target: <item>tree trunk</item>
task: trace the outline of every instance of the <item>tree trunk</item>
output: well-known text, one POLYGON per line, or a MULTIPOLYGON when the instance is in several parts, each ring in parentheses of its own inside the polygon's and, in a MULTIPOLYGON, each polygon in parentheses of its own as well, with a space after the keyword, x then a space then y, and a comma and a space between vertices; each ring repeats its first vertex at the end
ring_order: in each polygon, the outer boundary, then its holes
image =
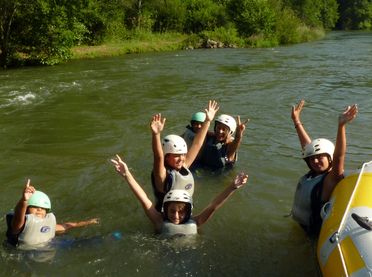
POLYGON ((0 2, 2 6, 0 9, 0 52, 1 50, 0 57, 0 66, 4 68, 6 68, 8 63, 9 47, 8 43, 11 31, 11 27, 15 14, 17 5, 17 1, 0 1, 0 2))

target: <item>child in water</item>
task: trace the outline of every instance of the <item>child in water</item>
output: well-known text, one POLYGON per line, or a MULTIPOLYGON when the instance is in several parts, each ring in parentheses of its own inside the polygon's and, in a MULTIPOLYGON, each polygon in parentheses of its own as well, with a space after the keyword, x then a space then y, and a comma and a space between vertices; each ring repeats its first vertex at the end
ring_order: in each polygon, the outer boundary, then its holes
POLYGON ((116 170, 126 181, 138 200, 139 200, 146 214, 153 224, 157 233, 171 236, 180 234, 184 235, 197 233, 197 229, 203 224, 208 221, 217 209, 219 209, 232 194, 246 183, 249 176, 243 173, 238 174, 231 184, 222 191, 201 213, 195 216, 192 216, 192 197, 184 190, 170 190, 165 196, 163 204, 163 212, 159 212, 155 207, 142 188, 133 177, 126 164, 117 154, 115 159, 111 160, 114 165, 116 170))
POLYGON ((310 236, 318 236, 322 221, 320 215, 320 211, 323 205, 329 200, 334 189, 338 182, 344 178, 344 162, 346 150, 346 124, 352 121, 357 115, 358 109, 356 104, 347 107, 344 112, 339 115, 337 136, 336 141, 336 146, 329 140, 322 138, 311 140, 304 127, 300 119, 300 115, 306 101, 302 100, 297 105, 292 107, 291 117, 297 132, 303 152, 303 158, 310 169, 308 173, 301 178, 297 186, 292 211, 292 216, 305 230, 310 236))
POLYGON ((51 211, 51 203, 49 198, 45 193, 38 191, 31 185, 31 181, 29 179, 24 188, 22 196, 17 204, 13 215, 9 214, 7 217, 8 228, 7 233, 8 242, 13 245, 23 248, 38 247, 44 246, 55 237, 56 233, 61 234, 72 228, 81 227, 93 224, 98 224, 98 219, 94 218, 86 221, 76 222, 69 222, 57 225, 55 216, 51 211))
POLYGON ((242 123, 239 115, 237 118, 237 123, 231 115, 221 114, 215 120, 214 133, 208 134, 199 156, 198 163, 195 167, 200 167, 213 170, 217 170, 232 166, 235 162, 237 158, 237 152, 242 140, 243 134, 245 130, 248 120, 242 123), (236 131, 235 139, 233 135, 236 131))
POLYGON ((162 207, 163 199, 166 193, 172 189, 182 189, 187 191, 192 196, 194 189, 194 178, 189 168, 197 156, 201 148, 211 122, 219 108, 216 101, 209 101, 207 109, 205 109, 205 113, 206 117, 199 132, 197 133, 189 150, 184 139, 177 135, 168 135, 161 140, 160 135, 164 128, 166 118, 161 118, 161 114, 154 115, 151 122, 153 158, 154 156, 153 169, 151 176, 152 184, 156 200, 156 209, 160 212, 162 207))
POLYGON ((186 142, 188 148, 190 148, 194 139, 195 136, 202 127, 203 122, 205 121, 206 115, 204 112, 197 112, 193 114, 190 121, 190 124, 186 126, 186 130, 185 131, 181 136, 186 142))

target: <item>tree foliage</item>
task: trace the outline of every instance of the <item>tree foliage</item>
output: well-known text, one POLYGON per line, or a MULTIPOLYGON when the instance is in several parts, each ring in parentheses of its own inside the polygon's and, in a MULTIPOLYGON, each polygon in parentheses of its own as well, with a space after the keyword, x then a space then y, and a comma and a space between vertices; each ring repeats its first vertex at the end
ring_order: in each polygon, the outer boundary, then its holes
POLYGON ((229 5, 229 9, 231 18, 233 18, 239 32, 242 36, 261 35, 259 34, 268 35, 272 35, 274 31, 276 17, 275 16, 275 12, 270 4, 267 0, 232 0, 229 5))
POLYGON ((151 33, 177 32, 191 34, 198 34, 202 37, 210 35, 228 40, 240 45, 245 40, 259 37, 271 41, 271 44, 292 43, 303 41, 304 31, 315 29, 333 29, 336 25, 340 29, 372 29, 372 0, 73 0, 0 0, 0 66, 4 67, 21 62, 37 64, 54 64, 70 58, 71 48, 78 44, 98 45, 106 41, 130 39, 135 34, 146 32, 151 33))
POLYGON ((339 20, 337 24, 338 29, 355 30, 364 30, 362 29, 372 30, 372 0, 339 0, 340 10, 340 16, 339 20))

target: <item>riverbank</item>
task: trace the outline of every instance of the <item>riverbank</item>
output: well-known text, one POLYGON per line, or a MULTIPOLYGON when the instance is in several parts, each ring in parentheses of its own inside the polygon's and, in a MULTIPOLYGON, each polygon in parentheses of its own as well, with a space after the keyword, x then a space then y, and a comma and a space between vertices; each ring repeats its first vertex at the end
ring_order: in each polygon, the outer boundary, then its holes
POLYGON ((140 36, 133 38, 129 40, 119 41, 110 41, 97 46, 77 46, 72 48, 72 59, 82 59, 103 57, 114 56, 118 56, 126 54, 151 52, 168 51, 180 50, 185 48, 186 42, 189 36, 182 34, 166 34, 158 35, 154 34, 150 35, 148 34, 145 36, 140 36))
MULTIPOLYGON (((245 39, 238 36, 237 32, 225 29, 221 29, 213 32, 204 32, 201 34, 194 34, 190 35, 177 33, 165 33, 161 34, 151 33, 138 33, 129 39, 108 41, 100 45, 94 46, 88 46, 84 45, 78 46, 72 48, 72 59, 83 59, 124 55, 125 54, 150 52, 171 51, 188 49, 209 48, 234 48, 257 47, 275 47, 282 44, 277 38, 269 39, 258 36, 250 37, 245 39)), ((285 44, 293 44, 318 40, 324 37, 325 31, 318 29, 303 28, 298 30, 296 38, 291 41, 287 41, 285 44)))

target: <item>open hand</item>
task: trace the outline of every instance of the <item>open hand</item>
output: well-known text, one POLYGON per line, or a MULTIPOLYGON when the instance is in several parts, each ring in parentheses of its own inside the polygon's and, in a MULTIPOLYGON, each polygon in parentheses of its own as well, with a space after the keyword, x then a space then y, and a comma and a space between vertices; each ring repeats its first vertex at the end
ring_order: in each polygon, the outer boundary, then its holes
POLYGON ((358 111, 358 109, 357 104, 355 104, 351 106, 348 106, 342 114, 340 114, 339 119, 339 124, 345 124, 352 121, 357 115, 358 111))
POLYGON ((153 133, 154 134, 159 134, 163 131, 166 119, 167 118, 162 118, 161 114, 160 113, 153 115, 152 120, 150 126, 153 133))
POLYGON ((304 100, 300 100, 298 104, 294 106, 292 106, 291 119, 292 117, 293 122, 295 122, 295 123, 300 121, 300 115, 305 103, 305 101, 304 100))
POLYGON ((215 116, 215 115, 219 109, 218 103, 214 100, 209 100, 208 105, 208 106, 205 110, 206 116, 206 120, 208 121, 212 121, 215 116))

